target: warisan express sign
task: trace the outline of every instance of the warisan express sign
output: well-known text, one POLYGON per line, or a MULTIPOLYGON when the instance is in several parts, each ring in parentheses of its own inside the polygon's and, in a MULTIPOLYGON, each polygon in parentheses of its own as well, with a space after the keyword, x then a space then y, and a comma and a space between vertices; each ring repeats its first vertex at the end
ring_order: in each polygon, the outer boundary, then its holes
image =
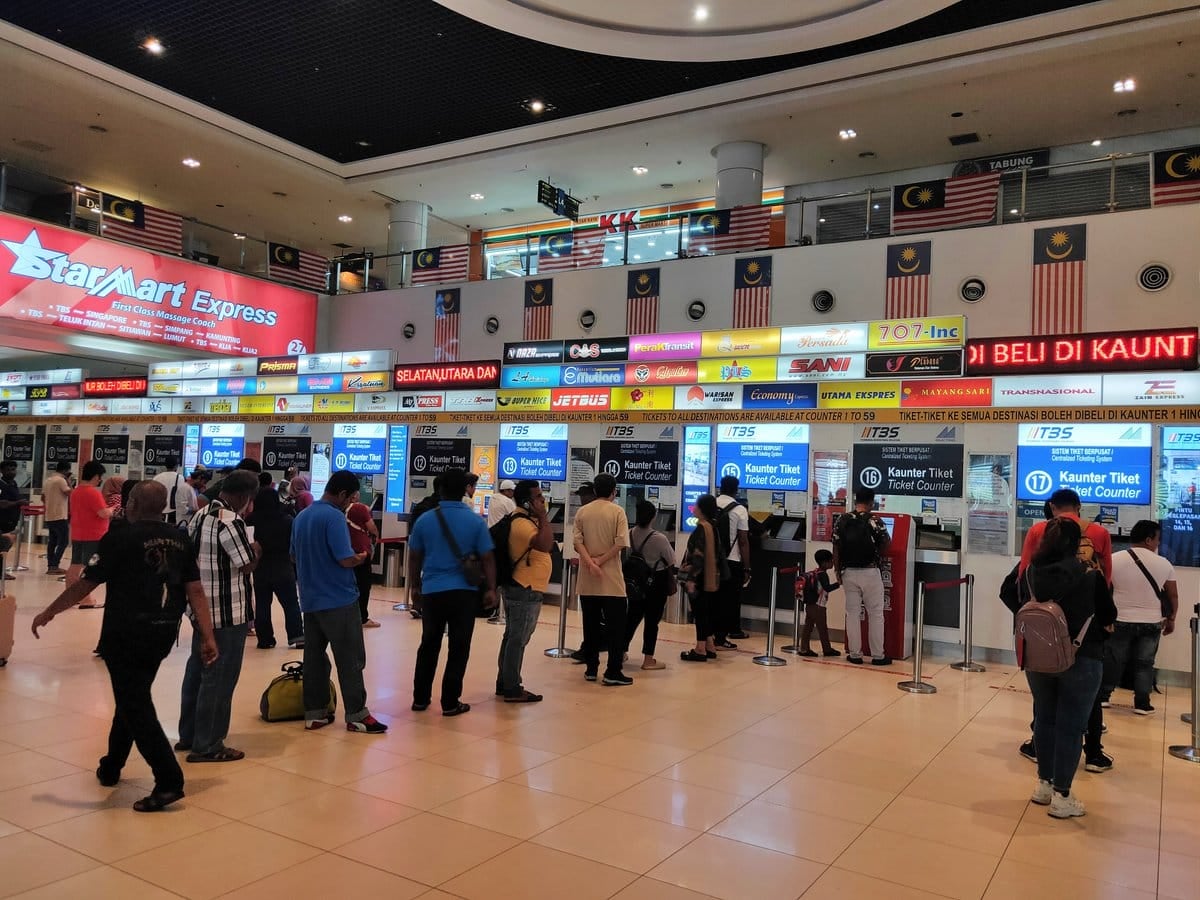
POLYGON ((316 295, 110 241, 85 233, 0 213, 0 317, 134 340, 236 355, 271 356, 306 352, 315 343, 316 295))

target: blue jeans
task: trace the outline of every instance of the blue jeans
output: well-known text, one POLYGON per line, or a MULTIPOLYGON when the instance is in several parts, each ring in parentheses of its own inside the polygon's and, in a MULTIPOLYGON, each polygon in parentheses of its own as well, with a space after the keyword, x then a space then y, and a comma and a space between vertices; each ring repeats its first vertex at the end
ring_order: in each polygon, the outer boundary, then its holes
POLYGON ((1059 793, 1069 793, 1083 748, 1083 736, 1098 693, 1103 671, 1101 659, 1078 656, 1072 668, 1057 674, 1025 672, 1034 699, 1035 711, 1034 736, 1037 753, 1039 779, 1050 782, 1059 793))
POLYGON ((211 666, 205 666, 201 660, 199 632, 193 628, 192 650, 185 669, 181 692, 180 743, 195 753, 205 755, 225 749, 224 740, 228 734, 233 696, 240 674, 249 624, 243 624, 213 629, 219 656, 211 666))
POLYGON ((498 689, 506 695, 517 695, 522 689, 521 671, 526 647, 535 630, 542 605, 542 593, 513 583, 504 588, 506 611, 505 629, 498 656, 498 689))
POLYGON ((293 643, 304 638, 304 627, 298 599, 295 573, 290 560, 265 566, 261 565, 255 570, 253 578, 255 602, 255 620, 257 641, 260 646, 271 644, 276 639, 271 613, 272 596, 277 598, 284 615, 288 643, 293 643))
POLYGON ((59 568, 63 556, 70 543, 69 536, 69 523, 66 519, 44 523, 48 533, 47 548, 47 569, 59 568))
POLYGON ((1148 703, 1154 684, 1154 668, 1161 632, 1161 623, 1130 623, 1117 621, 1114 632, 1105 643, 1105 667, 1101 696, 1106 700, 1119 685, 1126 666, 1131 656, 1133 660, 1133 683, 1136 702, 1148 703))

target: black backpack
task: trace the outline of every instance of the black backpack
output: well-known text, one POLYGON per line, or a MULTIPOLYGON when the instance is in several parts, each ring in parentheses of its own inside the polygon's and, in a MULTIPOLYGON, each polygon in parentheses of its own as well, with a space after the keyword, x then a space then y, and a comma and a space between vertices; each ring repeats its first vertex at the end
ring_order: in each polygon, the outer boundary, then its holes
POLYGON ((870 568, 876 565, 878 557, 878 549, 876 532, 871 521, 871 513, 850 512, 843 515, 838 524, 839 561, 843 568, 870 568))
POLYGON ((661 559, 652 567, 643 555, 644 546, 657 533, 653 528, 638 546, 631 549, 622 566, 628 600, 646 601, 655 590, 657 581, 666 570, 661 565, 661 559))
POLYGON ((520 517, 532 520, 525 512, 518 510, 506 515, 488 529, 494 546, 493 551, 496 573, 496 585, 501 586, 512 584, 518 564, 529 556, 533 548, 532 544, 515 561, 510 554, 510 537, 514 518, 520 517))
POLYGON ((735 500, 719 510, 713 524, 716 531, 723 558, 728 559, 731 550, 737 539, 735 534, 731 534, 732 526, 731 515, 733 510, 742 504, 735 500))

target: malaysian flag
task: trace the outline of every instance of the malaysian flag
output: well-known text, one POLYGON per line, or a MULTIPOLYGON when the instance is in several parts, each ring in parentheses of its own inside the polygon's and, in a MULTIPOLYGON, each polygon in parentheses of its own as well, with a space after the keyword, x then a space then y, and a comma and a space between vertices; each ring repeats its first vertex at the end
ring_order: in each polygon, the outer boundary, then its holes
POLYGON ((528 341, 547 340, 551 338, 553 302, 553 279, 539 279, 525 282, 524 305, 523 340, 528 341))
POLYGON ((1086 224, 1035 229, 1034 234, 1031 335, 1074 334, 1082 331, 1084 326, 1086 251, 1086 224))
POLYGON ((268 278, 312 290, 324 292, 328 290, 328 260, 320 255, 306 252, 290 246, 268 242, 268 255, 267 274, 268 278))
POLYGON ((602 265, 606 233, 603 229, 592 228, 539 236, 538 248, 537 273, 541 274, 602 265))
POLYGON ((111 239, 131 243, 147 248, 177 255, 182 253, 183 232, 181 216, 113 195, 104 194, 101 236, 111 239))
POLYGON ((766 206, 749 206, 691 214, 688 218, 689 255, 713 254, 741 250, 756 249, 770 246, 770 224, 771 208, 766 206))
POLYGON ((435 283, 467 280, 470 251, 470 245, 454 245, 413 251, 412 259, 411 284, 415 286, 435 283))
POLYGON ((1200 201, 1200 146, 1155 152, 1153 156, 1153 177, 1152 202, 1154 206, 1200 201))
POLYGON ((953 177, 946 179, 893 186, 892 234, 985 224, 994 221, 1000 181, 1000 172, 953 177))
POLYGON ((888 245, 887 251, 885 319, 896 319, 927 316, 929 312, 929 285, 931 270, 931 241, 922 241, 888 245))
POLYGON ((763 256, 736 259, 733 299, 733 328, 760 328, 769 326, 771 309, 772 269, 772 256, 763 256))
POLYGON ((627 335, 644 334, 653 334, 658 332, 660 281, 660 268, 629 270, 627 277, 627 324, 626 331, 627 335))
POLYGON ((458 360, 460 310, 461 300, 460 289, 445 289, 437 292, 435 296, 435 315, 433 357, 434 362, 450 362, 458 360))

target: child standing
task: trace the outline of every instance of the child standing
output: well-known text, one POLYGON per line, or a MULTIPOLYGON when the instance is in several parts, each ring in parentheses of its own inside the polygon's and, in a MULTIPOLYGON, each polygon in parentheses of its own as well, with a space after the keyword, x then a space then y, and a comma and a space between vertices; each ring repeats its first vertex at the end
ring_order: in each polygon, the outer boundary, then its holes
POLYGON ((818 657, 817 653, 811 650, 810 642, 814 628, 817 630, 822 647, 822 655, 826 657, 837 657, 842 654, 831 647, 827 622, 828 594, 840 587, 839 583, 831 581, 831 574, 833 566, 833 554, 828 550, 817 550, 813 557, 818 566, 802 575, 802 585, 804 605, 804 626, 801 639, 801 649, 799 655, 805 657, 818 657))

